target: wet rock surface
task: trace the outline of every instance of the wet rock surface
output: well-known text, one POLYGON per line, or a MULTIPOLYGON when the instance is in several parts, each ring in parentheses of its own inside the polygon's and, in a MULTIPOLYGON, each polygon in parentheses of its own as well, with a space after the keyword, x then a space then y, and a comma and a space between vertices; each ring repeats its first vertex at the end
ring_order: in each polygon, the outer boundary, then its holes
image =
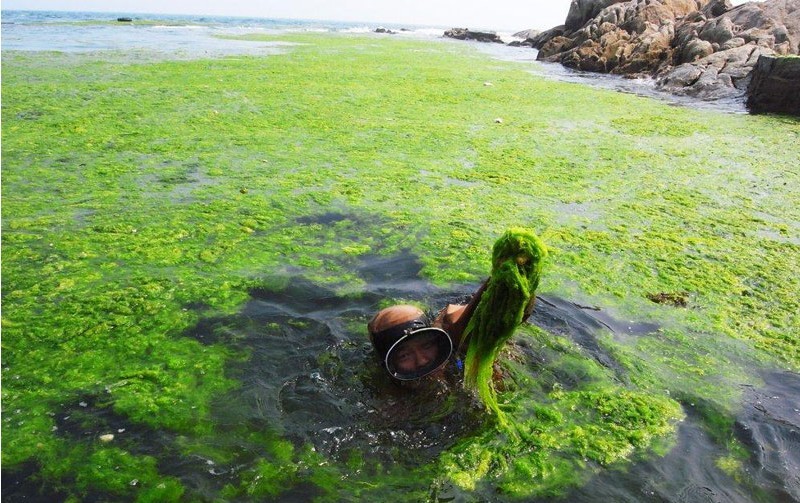
POLYGON ((782 113, 800 116, 800 58, 785 57, 781 58, 761 55, 758 60, 754 69, 747 91, 747 108, 754 113, 782 113))
POLYGON ((628 1, 598 0, 576 0, 572 4, 565 24, 542 33, 525 43, 539 49, 538 60, 557 62, 574 69, 613 74, 655 77, 657 88, 677 94, 709 100, 742 96, 748 87, 752 70, 761 56, 782 56, 798 54, 800 42, 800 0, 771 0, 743 4, 734 8, 728 0, 634 0, 628 1))

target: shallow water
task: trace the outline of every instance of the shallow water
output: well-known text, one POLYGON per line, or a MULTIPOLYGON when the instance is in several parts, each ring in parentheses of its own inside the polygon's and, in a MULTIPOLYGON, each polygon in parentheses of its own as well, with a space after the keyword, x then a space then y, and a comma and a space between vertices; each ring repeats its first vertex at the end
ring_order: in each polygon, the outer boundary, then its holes
MULTIPOLYGON (((81 52, 124 52, 128 59, 164 58, 173 59, 243 55, 272 55, 284 53, 292 45, 277 41, 272 42, 240 40, 224 37, 251 34, 275 34, 298 32, 330 32, 372 34, 379 37, 398 36, 460 44, 469 44, 479 51, 501 60, 517 62, 528 67, 532 73, 560 81, 578 83, 656 99, 675 105, 733 113, 747 113, 743 98, 706 101, 656 90, 654 80, 645 78, 630 79, 620 76, 572 70, 561 65, 536 61, 537 50, 525 47, 514 47, 503 44, 458 41, 442 37, 445 28, 425 26, 380 25, 393 31, 394 35, 374 34, 379 25, 371 26, 362 23, 206 16, 156 15, 113 13, 3 11, 2 50, 81 52), (114 22, 120 16, 133 17, 133 23, 114 22)), ((503 35, 504 41, 512 41, 514 37, 503 35)))
MULTIPOLYGON (((429 461, 458 440, 478 429, 486 418, 458 385, 458 373, 452 369, 444 381, 432 381, 414 392, 395 386, 380 369, 366 338, 365 324, 385 298, 417 299, 436 309, 450 302, 464 302, 476 286, 455 291, 440 290, 419 278, 420 265, 411 253, 393 257, 372 257, 364 260, 357 270, 368 283, 362 296, 346 299, 302 279, 293 279, 283 292, 253 291, 251 300, 237 317, 203 321, 190 335, 201 340, 222 338, 229 344, 250 348, 252 357, 230 371, 245 384, 218 406, 219 424, 260 424, 277 430, 299 445, 307 441, 329 458, 343 463, 354 450, 373 462, 394 463, 412 467, 429 461)), ((701 414, 689 407, 685 421, 679 426, 677 443, 664 458, 646 459, 626 468, 605 471, 568 495, 565 501, 665 501, 679 503, 706 502, 799 501, 800 485, 800 375, 786 372, 764 373, 764 387, 747 389, 737 421, 736 437, 751 451, 746 466, 756 487, 743 487, 717 467, 716 460, 726 452, 703 426, 701 414)), ((598 345, 597 337, 609 331, 630 337, 645 336, 658 330, 658 325, 614 319, 603 308, 582 305, 546 294, 539 298, 530 322, 558 336, 568 337, 624 381, 625 371, 598 345)), ((438 494, 441 501, 448 500, 447 491, 438 494)), ((561 376, 565 387, 570 376, 561 376)), ((288 502, 297 494, 284 496, 288 502)))
MULTIPOLYGON (((2 38, 3 50, 42 51, 58 51, 68 53, 85 53, 111 51, 126 52, 131 57, 148 55, 166 57, 173 59, 238 55, 268 55, 282 53, 284 44, 273 42, 257 42, 220 38, 220 36, 238 34, 250 24, 249 20, 241 19, 235 24, 213 23, 211 18, 191 18, 180 16, 145 17, 146 20, 158 19, 141 24, 141 16, 137 16, 134 23, 115 23, 118 14, 62 13, 39 13, 12 11, 3 11, 2 38)), ((290 29, 292 25, 288 23, 272 23, 269 30, 290 29)), ((247 30, 259 30, 256 26, 247 30)))
POLYGON ((651 78, 627 78, 623 76, 590 72, 571 69, 557 63, 540 62, 536 60, 538 52, 535 48, 513 47, 499 44, 473 43, 477 50, 502 60, 518 62, 528 68, 531 73, 564 82, 577 83, 621 92, 654 99, 678 106, 682 106, 728 113, 747 113, 744 97, 730 98, 715 100, 703 100, 686 96, 682 96, 659 90, 655 84, 655 80, 651 78))
MULTIPOLYGON (((387 298, 421 301, 435 310, 449 303, 466 301, 477 284, 454 290, 441 290, 420 278, 421 263, 410 252, 395 256, 369 256, 355 268, 367 284, 356 296, 341 296, 306 279, 286 276, 283 289, 253 289, 250 300, 237 315, 204 318, 184 335, 206 344, 224 344, 249 355, 229 365, 228 375, 241 381, 241 386, 213 404, 217 446, 235 454, 225 463, 201 455, 182 456, 180 436, 135 424, 109 410, 105 394, 85 396, 67 404, 55 415, 56 435, 75 442, 88 442, 111 431, 118 446, 136 454, 155 456, 162 474, 178 477, 193 493, 212 499, 228 483, 232 483, 264 453, 263 442, 248 440, 249 435, 267 432, 289 440, 298 448, 308 444, 331 462, 345 464, 356 453, 369 464, 414 467, 430 462, 454 443, 480 429, 487 417, 459 385, 459 373, 451 367, 444 379, 427 381, 413 391, 393 384, 379 366, 366 337, 365 323, 387 298)), ((725 451, 702 425, 700 413, 688 407, 686 420, 678 427, 677 443, 663 458, 650 457, 628 466, 601 472, 584 486, 573 490, 564 501, 702 502, 800 501, 800 375, 786 372, 764 373, 762 388, 747 387, 736 421, 736 437, 751 452, 745 466, 755 485, 742 486, 717 467, 716 461, 725 451)), ((583 305, 545 294, 539 298, 529 322, 580 345, 587 355, 613 371, 621 382, 626 380, 625 372, 597 342, 598 336, 610 332, 628 337, 644 337, 660 329, 656 324, 617 320, 601 307, 583 305)), ((32 476, 38 468, 33 464, 11 473, 3 472, 3 502, 58 500, 59 493, 43 491, 32 476)), ((312 498, 317 490, 311 485, 301 484, 277 497, 278 502, 312 498)), ((466 494, 445 487, 436 492, 438 501, 463 498, 466 494)), ((349 218, 341 213, 321 214, 319 222, 349 218)), ((563 387, 570 388, 569 376, 560 376, 563 387)), ((186 306, 203 312, 204 305, 186 306)))
MULTIPOLYGON (((226 37, 255 34, 276 35, 285 33, 312 32, 369 33, 378 27, 344 22, 210 16, 151 14, 27 11, 3 11, 2 38, 2 50, 37 51, 58 51, 67 53, 126 52, 132 55, 148 55, 171 59, 244 55, 268 55, 280 53, 287 43, 241 40, 226 37), (116 22, 117 17, 131 17, 133 22, 116 22)), ((409 29, 385 25, 401 35, 430 38, 434 34, 441 36, 442 29, 429 27, 413 27, 409 29)))

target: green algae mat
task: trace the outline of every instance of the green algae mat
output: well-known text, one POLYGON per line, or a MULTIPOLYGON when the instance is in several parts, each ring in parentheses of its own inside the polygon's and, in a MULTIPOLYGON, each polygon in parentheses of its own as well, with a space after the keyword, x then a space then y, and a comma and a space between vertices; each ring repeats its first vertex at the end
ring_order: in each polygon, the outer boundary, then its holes
POLYGON ((462 44, 314 34, 279 38, 292 43, 282 55, 186 61, 138 61, 123 54, 2 53, 2 461, 4 494, 71 501, 237 501, 526 500, 566 497, 595 480, 668 458, 690 424, 709 439, 708 469, 754 501, 772 497, 750 469, 754 454, 734 428, 749 390, 765 387, 764 373, 800 371, 800 122, 784 117, 735 115, 672 107, 654 100, 547 80, 522 65, 491 60, 462 44), (548 248, 537 293, 622 322, 596 331, 588 344, 540 323, 522 324, 497 358, 496 405, 518 434, 509 437, 455 377, 445 390, 397 390, 381 376, 367 342, 365 323, 376 310, 393 302, 444 303, 449 296, 471 292, 491 271, 491 247, 506 228, 531 228, 548 248))

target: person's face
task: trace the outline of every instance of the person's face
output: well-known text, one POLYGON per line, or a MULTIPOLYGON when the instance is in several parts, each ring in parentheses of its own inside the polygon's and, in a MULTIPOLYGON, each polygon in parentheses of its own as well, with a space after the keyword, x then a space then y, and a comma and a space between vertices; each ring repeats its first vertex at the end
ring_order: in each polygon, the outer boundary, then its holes
POLYGON ((396 369, 403 373, 410 373, 415 372, 428 366, 437 360, 439 351, 436 339, 437 334, 423 334, 416 337, 412 337, 406 341, 394 351, 393 361, 396 369))

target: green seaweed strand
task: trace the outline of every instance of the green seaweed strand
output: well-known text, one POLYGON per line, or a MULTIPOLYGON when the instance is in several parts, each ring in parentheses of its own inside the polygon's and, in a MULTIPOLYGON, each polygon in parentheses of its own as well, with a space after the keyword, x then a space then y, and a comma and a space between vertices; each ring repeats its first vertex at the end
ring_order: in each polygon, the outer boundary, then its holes
POLYGON ((477 389, 478 395, 487 407, 495 413, 501 424, 506 423, 500 409, 492 381, 493 364, 502 346, 513 334, 516 328, 522 321, 528 307, 532 305, 534 294, 539 282, 543 259, 547 254, 545 246, 533 232, 523 228, 510 228, 494 244, 492 256, 492 271, 485 290, 465 331, 468 343, 465 361, 465 388, 477 389))

